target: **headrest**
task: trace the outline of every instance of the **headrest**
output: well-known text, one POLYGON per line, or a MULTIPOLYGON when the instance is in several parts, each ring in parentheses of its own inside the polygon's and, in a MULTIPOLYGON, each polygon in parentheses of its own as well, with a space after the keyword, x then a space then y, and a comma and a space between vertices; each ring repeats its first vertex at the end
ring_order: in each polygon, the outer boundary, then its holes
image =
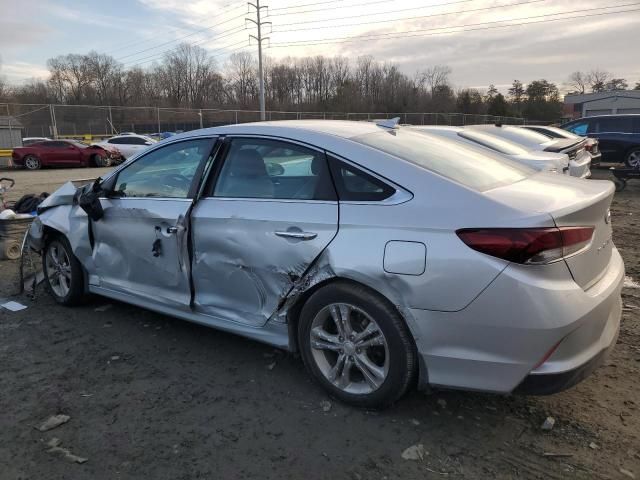
POLYGON ((325 159, 320 156, 314 156, 314 157, 311 163, 311 173, 316 176, 320 175, 323 171, 324 163, 325 159))
POLYGON ((267 176, 267 173, 264 161, 261 155, 256 150, 248 149, 237 151, 235 156, 231 161, 230 170, 230 174, 234 176, 252 177, 253 176, 267 176))

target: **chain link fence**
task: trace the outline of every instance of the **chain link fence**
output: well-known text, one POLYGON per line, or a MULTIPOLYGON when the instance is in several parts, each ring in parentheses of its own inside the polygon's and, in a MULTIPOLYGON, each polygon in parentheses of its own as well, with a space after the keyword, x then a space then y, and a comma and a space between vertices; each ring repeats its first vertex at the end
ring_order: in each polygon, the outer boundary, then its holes
MULTIPOLYGON (((256 110, 190 109, 173 108, 39 104, 11 104, 0 104, 0 117, 8 117, 1 127, 11 129, 14 137, 17 129, 23 137, 78 138, 90 141, 124 132, 134 132, 142 134, 158 134, 164 132, 178 132, 216 126, 260 121, 260 112, 256 110)), ((428 125, 452 125, 459 126, 484 123, 524 124, 528 121, 519 117, 499 117, 495 116, 454 113, 368 113, 334 112, 272 111, 266 111, 266 120, 325 119, 367 121, 400 117, 401 124, 428 125)), ((0 148, 10 148, 17 145, 0 145, 0 148)))

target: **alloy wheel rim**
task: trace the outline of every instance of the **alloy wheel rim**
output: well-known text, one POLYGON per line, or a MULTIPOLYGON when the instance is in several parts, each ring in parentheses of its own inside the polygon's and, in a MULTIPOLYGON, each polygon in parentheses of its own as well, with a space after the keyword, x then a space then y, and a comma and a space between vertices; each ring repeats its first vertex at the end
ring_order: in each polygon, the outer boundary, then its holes
POLYGON ((389 350, 387 340, 379 326, 373 318, 363 310, 351 304, 345 303, 333 303, 320 310, 312 322, 310 333, 311 352, 316 365, 327 380, 342 391, 352 394, 368 394, 377 390, 386 380, 389 369, 389 350))
POLYGON ((37 168, 38 164, 38 163, 36 159, 32 157, 28 157, 26 160, 26 164, 27 168, 32 169, 33 169, 37 168))
POLYGON ((66 251, 59 242, 52 242, 49 246, 46 253, 45 259, 47 270, 48 283, 53 291, 57 296, 62 298, 66 297, 70 290, 71 282, 71 267, 69 257, 66 251))
POLYGON ((630 166, 634 168, 638 168, 640 165, 640 151, 635 151, 637 152, 632 152, 629 156, 628 162, 630 166))

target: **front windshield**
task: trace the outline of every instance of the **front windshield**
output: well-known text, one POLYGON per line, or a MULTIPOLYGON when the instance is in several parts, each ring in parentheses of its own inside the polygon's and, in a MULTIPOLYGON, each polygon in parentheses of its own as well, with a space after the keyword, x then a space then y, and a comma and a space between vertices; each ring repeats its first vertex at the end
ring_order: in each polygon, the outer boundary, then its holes
POLYGON ((383 131, 352 137, 351 140, 387 153, 474 189, 481 191, 517 182, 532 174, 533 170, 511 161, 500 155, 480 148, 432 135, 426 132, 416 132, 402 128, 397 130, 383 131))
POLYGON ((77 140, 69 140, 69 143, 71 143, 79 148, 88 148, 89 146, 89 145, 81 141, 77 140))
POLYGON ((457 134, 463 138, 470 140, 504 154, 511 155, 519 155, 526 154, 527 150, 523 148, 519 145, 506 139, 501 138, 490 135, 483 132, 470 130, 463 130, 457 134))

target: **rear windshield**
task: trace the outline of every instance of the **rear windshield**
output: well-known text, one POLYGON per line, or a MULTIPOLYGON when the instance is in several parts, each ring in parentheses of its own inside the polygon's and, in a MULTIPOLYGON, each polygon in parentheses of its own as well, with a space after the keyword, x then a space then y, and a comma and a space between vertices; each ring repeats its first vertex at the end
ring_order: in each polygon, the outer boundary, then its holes
POLYGON ((552 141, 549 137, 533 131, 517 127, 512 127, 508 126, 502 127, 498 127, 490 125, 484 125, 480 126, 474 126, 468 127, 469 130, 478 131, 482 131, 489 134, 500 137, 530 148, 537 148, 538 146, 552 141))
POLYGON ((354 137, 350 139, 407 161, 474 189, 482 191, 503 185, 514 183, 523 179, 532 174, 533 170, 511 161, 500 155, 473 146, 431 135, 426 132, 414 132, 402 128, 397 130, 383 131, 354 137))
POLYGON ((470 140, 504 154, 511 155, 519 155, 526 154, 527 150, 523 148, 519 145, 511 141, 490 135, 483 132, 470 130, 464 130, 458 133, 458 135, 463 138, 470 140))

